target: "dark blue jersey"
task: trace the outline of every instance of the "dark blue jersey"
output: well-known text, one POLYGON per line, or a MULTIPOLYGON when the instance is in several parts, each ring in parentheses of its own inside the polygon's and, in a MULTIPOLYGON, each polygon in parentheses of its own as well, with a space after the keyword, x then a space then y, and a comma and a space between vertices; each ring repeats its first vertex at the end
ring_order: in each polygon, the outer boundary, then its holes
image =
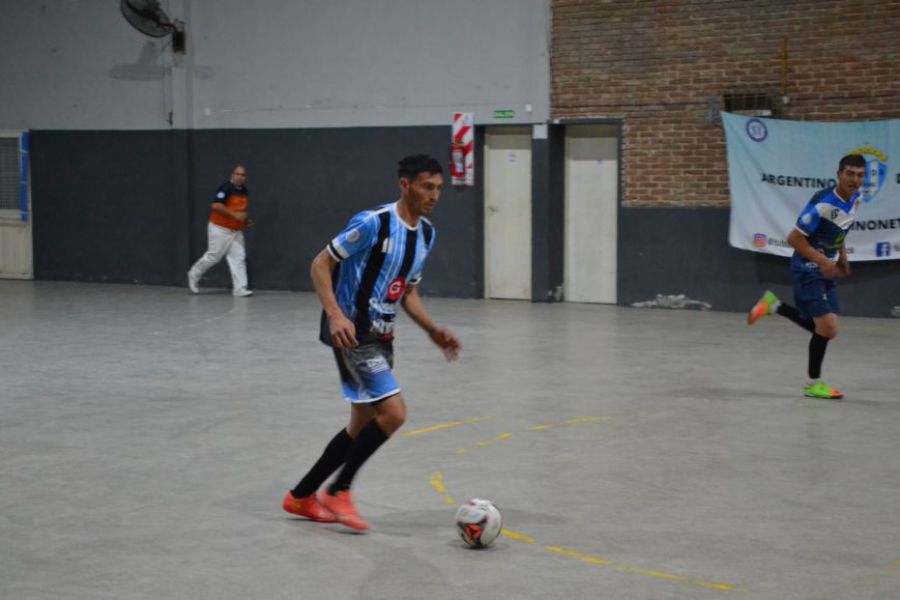
MULTIPOLYGON (((844 201, 836 192, 835 188, 826 188, 814 194, 799 216, 794 227, 807 237, 811 246, 831 260, 836 261, 847 232, 851 226, 861 199, 861 192, 857 192, 851 199, 844 201)), ((818 271, 818 266, 795 251, 791 260, 791 270, 809 272, 818 271)))

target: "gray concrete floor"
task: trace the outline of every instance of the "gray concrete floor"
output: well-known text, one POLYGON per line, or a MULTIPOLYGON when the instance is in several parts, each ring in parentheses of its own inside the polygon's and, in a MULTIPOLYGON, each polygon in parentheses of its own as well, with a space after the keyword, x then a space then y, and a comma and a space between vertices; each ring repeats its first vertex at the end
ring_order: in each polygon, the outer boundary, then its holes
POLYGON ((399 324, 395 369, 410 407, 407 425, 361 471, 355 487, 358 506, 374 527, 365 535, 293 518, 280 511, 280 501, 347 418, 331 354, 316 341, 318 306, 312 293, 263 292, 250 299, 160 287, 2 281, 0 293, 0 597, 5 600, 194 599, 419 599, 494 598, 880 600, 900 598, 900 400, 898 392, 899 321, 847 318, 825 361, 826 378, 848 394, 844 401, 824 401, 801 397, 808 335, 782 318, 767 319, 750 328, 741 314, 496 301, 425 299, 432 315, 458 332, 465 346, 461 360, 450 365, 406 317, 399 324), (488 551, 468 550, 455 535, 454 504, 473 495, 493 499, 504 513, 506 534, 488 551))

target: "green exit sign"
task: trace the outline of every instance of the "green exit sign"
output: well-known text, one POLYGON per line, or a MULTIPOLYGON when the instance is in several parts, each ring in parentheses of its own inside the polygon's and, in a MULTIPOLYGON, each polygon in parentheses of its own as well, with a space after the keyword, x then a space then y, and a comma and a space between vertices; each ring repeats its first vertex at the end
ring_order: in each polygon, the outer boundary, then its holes
POLYGON ((511 119, 515 117, 515 111, 512 109, 496 109, 493 114, 494 119, 511 119))

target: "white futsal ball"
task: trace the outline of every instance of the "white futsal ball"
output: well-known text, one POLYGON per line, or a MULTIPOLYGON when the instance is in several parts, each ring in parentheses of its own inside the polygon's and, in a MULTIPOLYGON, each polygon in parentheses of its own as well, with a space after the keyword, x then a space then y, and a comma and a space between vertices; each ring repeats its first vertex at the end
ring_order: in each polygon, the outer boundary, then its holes
POLYGON ((461 505, 456 513, 456 525, 461 538, 471 547, 481 548, 491 545, 499 535, 502 529, 503 521, 500 511, 490 500, 474 498, 461 505))

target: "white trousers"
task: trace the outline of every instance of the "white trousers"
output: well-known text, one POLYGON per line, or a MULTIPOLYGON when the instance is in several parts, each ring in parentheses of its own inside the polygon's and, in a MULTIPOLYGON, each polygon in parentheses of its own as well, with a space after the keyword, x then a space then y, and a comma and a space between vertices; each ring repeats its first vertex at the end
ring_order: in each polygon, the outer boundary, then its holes
POLYGON ((208 223, 208 251, 190 268, 189 275, 198 281, 212 267, 226 257, 232 279, 234 291, 246 290, 247 282, 245 244, 242 230, 233 230, 210 223, 208 223))

